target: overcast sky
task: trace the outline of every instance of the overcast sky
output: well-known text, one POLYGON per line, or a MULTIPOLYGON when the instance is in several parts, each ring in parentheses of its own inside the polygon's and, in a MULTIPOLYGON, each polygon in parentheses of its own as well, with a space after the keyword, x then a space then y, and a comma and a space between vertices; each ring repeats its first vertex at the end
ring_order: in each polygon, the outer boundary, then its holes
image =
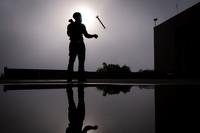
POLYGON ((74 11, 86 10, 85 19, 83 13, 83 23, 85 23, 89 33, 97 33, 100 37, 97 39, 85 39, 86 49, 86 62, 85 66, 87 71, 94 71, 101 66, 103 62, 130 66, 132 71, 137 71, 140 69, 154 69, 154 62, 153 31, 154 23, 153 18, 158 17, 158 25, 180 12, 197 3, 200 2, 200 0, 0 0, 0 65, 1 73, 4 66, 15 68, 37 68, 60 69, 67 69, 68 59, 68 51, 69 39, 66 34, 67 20, 71 18, 74 11), (100 24, 95 18, 97 14, 105 25, 106 29, 104 30, 100 24), (178 5, 178 11, 176 8, 176 2, 178 5), (88 18, 88 13, 92 17, 88 18))

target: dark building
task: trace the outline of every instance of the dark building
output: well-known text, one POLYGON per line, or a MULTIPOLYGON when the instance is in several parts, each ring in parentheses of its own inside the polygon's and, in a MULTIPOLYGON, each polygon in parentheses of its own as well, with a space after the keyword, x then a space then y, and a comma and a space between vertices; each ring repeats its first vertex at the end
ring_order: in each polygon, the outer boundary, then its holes
POLYGON ((179 110, 177 106, 179 106, 177 103, 177 91, 178 89, 183 90, 181 89, 186 89, 186 87, 182 88, 181 86, 167 86, 157 85, 159 86, 155 86, 155 111, 156 129, 156 133, 178 133, 179 130, 180 132, 180 127, 178 127, 178 123, 181 123, 181 120, 179 120, 178 115, 178 110, 179 110))
POLYGON ((159 25, 154 28, 154 42, 155 48, 154 52, 155 56, 154 55, 155 65, 155 71, 157 72, 172 73, 183 75, 199 75, 200 73, 200 62, 199 64, 200 58, 200 3, 197 3, 197 4, 188 9, 173 17, 163 23, 159 25))

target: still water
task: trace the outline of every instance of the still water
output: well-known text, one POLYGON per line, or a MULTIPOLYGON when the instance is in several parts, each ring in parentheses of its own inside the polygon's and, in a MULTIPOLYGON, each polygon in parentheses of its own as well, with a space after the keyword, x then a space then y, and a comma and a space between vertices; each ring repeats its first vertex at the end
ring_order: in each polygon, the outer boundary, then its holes
POLYGON ((10 90, 4 91, 5 86, 1 85, 0 88, 0 132, 3 133, 76 133, 80 132, 99 133, 155 133, 155 93, 154 95, 155 88, 153 85, 133 86, 94 86, 89 87, 79 86, 74 87, 68 86, 65 88, 51 88, 35 89, 33 88, 20 90, 19 86, 17 90, 10 90))

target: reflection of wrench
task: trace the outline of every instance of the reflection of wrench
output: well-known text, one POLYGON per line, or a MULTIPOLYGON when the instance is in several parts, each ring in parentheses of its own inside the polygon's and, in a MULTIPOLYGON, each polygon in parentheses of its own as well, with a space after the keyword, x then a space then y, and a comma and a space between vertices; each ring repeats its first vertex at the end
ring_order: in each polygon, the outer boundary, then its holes
POLYGON ((106 28, 100 19, 99 16, 96 16, 96 17, 103 27, 105 29, 106 28))

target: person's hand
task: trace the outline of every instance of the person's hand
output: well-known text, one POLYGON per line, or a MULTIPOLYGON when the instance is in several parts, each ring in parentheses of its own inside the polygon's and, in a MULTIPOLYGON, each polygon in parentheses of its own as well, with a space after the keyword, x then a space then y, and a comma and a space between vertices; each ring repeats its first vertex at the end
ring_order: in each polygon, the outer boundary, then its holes
POLYGON ((75 22, 71 19, 69 19, 68 22, 72 23, 75 22))
POLYGON ((93 38, 96 38, 97 40, 98 36, 97 34, 92 35, 95 37, 93 38))
POLYGON ((95 130, 99 128, 98 127, 96 124, 94 127, 95 130))

